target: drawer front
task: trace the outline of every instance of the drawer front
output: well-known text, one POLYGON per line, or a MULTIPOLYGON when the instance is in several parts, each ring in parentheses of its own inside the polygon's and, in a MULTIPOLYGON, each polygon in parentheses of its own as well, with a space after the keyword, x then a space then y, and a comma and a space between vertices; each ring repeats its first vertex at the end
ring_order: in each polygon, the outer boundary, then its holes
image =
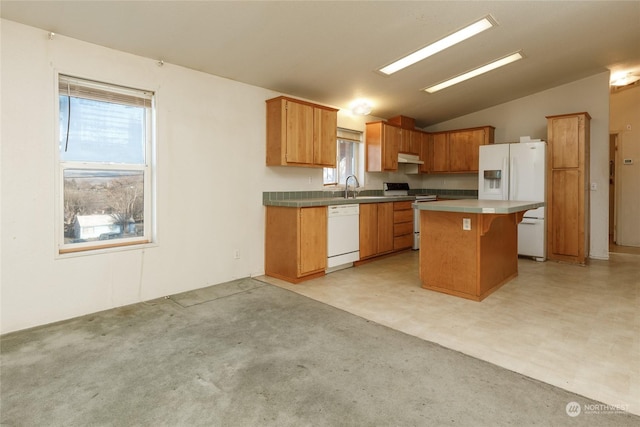
POLYGON ((401 236, 414 233, 413 232, 413 223, 411 222, 406 222, 404 223, 394 224, 394 236, 401 236))
POLYGON ((409 234, 407 235, 396 237, 394 237, 394 250, 399 250, 404 249, 411 248, 413 244, 413 234, 409 234))
POLYGON ((414 213, 412 209, 408 210, 399 210, 394 211, 394 224, 402 223, 407 222, 413 222, 413 215, 414 213))
POLYGON ((395 211, 402 210, 409 210, 413 208, 411 206, 413 202, 411 201, 401 201, 399 202, 394 202, 394 209, 395 211))

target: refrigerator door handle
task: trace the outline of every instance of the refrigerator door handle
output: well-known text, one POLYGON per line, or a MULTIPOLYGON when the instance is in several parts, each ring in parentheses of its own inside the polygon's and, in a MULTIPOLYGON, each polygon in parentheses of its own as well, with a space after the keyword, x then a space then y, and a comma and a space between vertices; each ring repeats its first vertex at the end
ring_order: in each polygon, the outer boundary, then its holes
MULTIPOLYGON (((509 188, 510 182, 506 179, 509 178, 509 174, 504 172, 503 176, 501 186, 502 184, 502 200, 509 200, 509 188)), ((503 157, 502 171, 507 172, 508 168, 508 157, 503 157)))
POLYGON ((516 159, 513 155, 511 158, 510 173, 510 195, 509 200, 518 200, 517 197, 517 181, 516 177, 517 177, 516 169, 517 165, 516 163, 516 159))

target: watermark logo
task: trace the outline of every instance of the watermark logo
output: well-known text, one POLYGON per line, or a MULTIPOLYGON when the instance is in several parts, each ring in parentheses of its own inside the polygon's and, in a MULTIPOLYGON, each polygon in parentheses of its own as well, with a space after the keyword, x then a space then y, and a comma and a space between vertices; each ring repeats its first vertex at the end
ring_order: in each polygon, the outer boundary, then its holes
POLYGON ((572 401, 567 404, 565 409, 568 416, 573 417, 580 415, 581 411, 581 406, 579 403, 572 401))
POLYGON ((616 404, 590 403, 582 405, 575 401, 571 401, 566 405, 565 409, 568 416, 572 417, 576 417, 581 414, 588 415, 597 415, 618 414, 627 412, 629 408, 629 404, 616 404))

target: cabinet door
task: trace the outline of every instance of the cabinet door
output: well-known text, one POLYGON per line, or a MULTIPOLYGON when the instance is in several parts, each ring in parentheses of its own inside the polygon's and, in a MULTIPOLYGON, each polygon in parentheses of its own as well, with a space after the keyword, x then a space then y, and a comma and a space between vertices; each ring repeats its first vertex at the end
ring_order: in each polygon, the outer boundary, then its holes
POLYGON ((581 180, 580 171, 575 169, 567 170, 553 170, 551 174, 552 183, 551 190, 551 219, 548 224, 550 228, 549 233, 551 247, 550 249, 551 255, 560 255, 574 257, 578 257, 580 253, 581 236, 583 223, 581 212, 583 203, 581 199, 582 194, 580 184, 581 180))
POLYGON ((393 251, 394 233, 393 229, 394 225, 393 217, 394 213, 393 208, 393 202, 387 202, 385 203, 378 203, 378 247, 377 253, 383 253, 393 251))
POLYGON ((314 108, 314 141, 313 148, 314 152, 313 159, 313 164, 320 165, 327 167, 336 167, 337 128, 337 112, 319 108, 314 108))
POLYGON ((430 142, 430 135, 426 133, 421 132, 419 136, 418 145, 418 151, 419 157, 424 163, 419 166, 419 171, 422 173, 427 173, 431 171, 432 162, 431 159, 430 142))
POLYGON ((551 169, 568 168, 576 168, 580 167, 580 133, 579 118, 577 116, 561 117, 549 120, 548 137, 551 142, 551 169))
MULTIPOLYGON (((321 207, 300 208, 299 255, 299 276, 318 271, 325 270, 327 263, 327 208, 323 206, 321 207)), ((292 256, 287 254, 280 254, 280 256, 292 256)))
POLYGON ((436 133, 431 135, 431 147, 430 151, 432 156, 431 172, 449 172, 449 142, 448 144, 449 137, 448 133, 442 133, 436 133))
POLYGON ((412 130, 408 132, 410 136, 409 147, 409 153, 417 155, 421 154, 420 153, 420 147, 424 133, 419 131, 412 130))
POLYGON ((382 151, 382 170, 397 170, 398 166, 397 162, 398 160, 398 153, 401 137, 402 129, 398 127, 383 124, 382 151))
POLYGON ((449 138, 450 172, 474 172, 479 170, 479 147, 484 144, 484 137, 485 131, 481 129, 467 131, 451 132, 449 138))
POLYGON ((377 254, 378 228, 378 204, 374 203, 368 204, 362 203, 360 206, 359 214, 360 240, 360 258, 363 259, 377 254))
POLYGON ((308 105, 287 101, 286 110, 286 163, 313 164, 313 130, 314 108, 308 105))

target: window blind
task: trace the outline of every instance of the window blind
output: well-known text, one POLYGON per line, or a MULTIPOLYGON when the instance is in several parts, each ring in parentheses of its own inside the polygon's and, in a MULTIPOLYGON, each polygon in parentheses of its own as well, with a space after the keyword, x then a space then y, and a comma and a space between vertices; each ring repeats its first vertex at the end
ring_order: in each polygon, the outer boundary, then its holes
POLYGON ((341 140, 345 140, 349 141, 358 142, 358 143, 362 142, 362 132, 341 128, 337 128, 337 139, 341 140))
POLYGON ((153 92, 137 89, 114 85, 110 85, 60 74, 58 87, 59 91, 59 95, 81 98, 127 105, 151 108, 152 104, 153 92))

